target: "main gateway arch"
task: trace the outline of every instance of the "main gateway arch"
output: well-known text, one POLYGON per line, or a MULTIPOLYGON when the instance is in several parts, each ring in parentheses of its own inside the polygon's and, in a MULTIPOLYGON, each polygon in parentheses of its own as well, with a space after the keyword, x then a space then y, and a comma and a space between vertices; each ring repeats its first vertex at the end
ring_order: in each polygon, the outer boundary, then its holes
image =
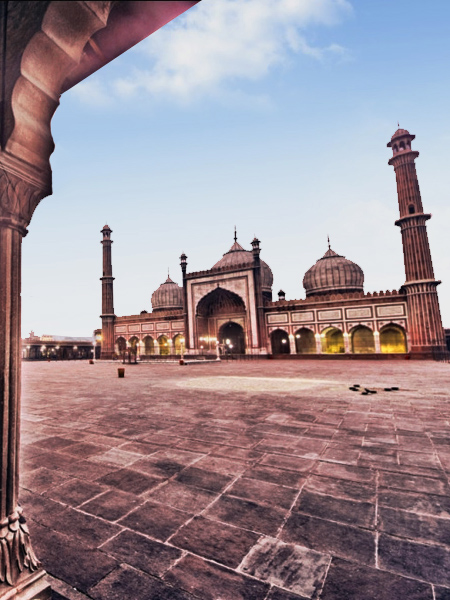
POLYGON ((45 573, 33 552, 25 517, 18 503, 21 353, 21 245, 34 211, 41 200, 52 193, 52 176, 49 159, 54 147, 50 124, 62 93, 66 91, 198 2, 197 0, 157 1, 6 1, 0 2, 1 73, 0 140, 0 415, 1 437, 0 532, 0 599, 47 600, 52 596, 45 578, 45 573))

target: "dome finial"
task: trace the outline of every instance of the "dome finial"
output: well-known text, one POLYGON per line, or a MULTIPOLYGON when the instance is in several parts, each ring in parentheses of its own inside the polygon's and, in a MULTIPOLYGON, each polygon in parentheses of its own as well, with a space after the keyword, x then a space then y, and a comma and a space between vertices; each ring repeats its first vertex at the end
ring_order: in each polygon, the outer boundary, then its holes
POLYGON ((234 226, 234 241, 236 244, 237 240, 237 235, 236 226, 234 226))
POLYGON ((331 250, 330 243, 330 239, 329 235, 327 235, 328 245, 328 249, 331 250))

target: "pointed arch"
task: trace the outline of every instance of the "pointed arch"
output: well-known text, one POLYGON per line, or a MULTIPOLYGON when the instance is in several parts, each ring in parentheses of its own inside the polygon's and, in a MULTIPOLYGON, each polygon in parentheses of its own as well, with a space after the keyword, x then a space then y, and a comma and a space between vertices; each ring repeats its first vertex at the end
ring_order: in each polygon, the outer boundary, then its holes
POLYGON ((326 327, 321 333, 322 352, 329 354, 336 354, 345 352, 345 348, 343 332, 336 327, 326 327))
POLYGON ((350 333, 351 337, 351 342, 352 352, 356 354, 360 354, 375 353, 375 341, 372 329, 362 325, 358 325, 352 329, 350 333))
POLYGON ((272 354, 290 354, 290 349, 289 336, 283 329, 279 328, 274 330, 270 334, 271 344, 272 350, 272 354))
POLYGON ((314 332, 310 328, 302 327, 296 331, 294 335, 296 352, 298 354, 314 354, 317 352, 316 345, 316 340, 314 332))
POLYGON ((217 287, 202 298, 197 305, 197 316, 202 317, 210 317, 223 314, 245 314, 246 308, 245 304, 241 296, 222 287, 217 287))
POLYGON ((405 330, 397 324, 391 323, 384 326, 380 329, 380 340, 381 352, 386 354, 397 353, 407 353, 407 343, 405 330))

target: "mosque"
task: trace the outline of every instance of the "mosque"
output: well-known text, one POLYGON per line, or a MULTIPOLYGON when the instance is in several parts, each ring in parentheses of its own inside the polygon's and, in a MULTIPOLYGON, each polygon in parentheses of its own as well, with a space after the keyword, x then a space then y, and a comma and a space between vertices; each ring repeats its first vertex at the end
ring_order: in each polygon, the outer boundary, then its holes
POLYGON ((260 258, 260 242, 255 236, 248 251, 238 243, 236 234, 231 248, 209 269, 197 272, 187 272, 187 255, 181 254, 182 286, 177 285, 169 276, 152 295, 152 311, 129 316, 114 315, 111 249, 111 230, 107 225, 103 228, 102 329, 101 357, 107 359, 119 355, 129 348, 143 358, 156 356, 229 354, 308 358, 320 355, 346 355, 401 356, 424 359, 445 357, 447 353, 436 288, 440 281, 435 281, 425 222, 432 216, 424 213, 415 166, 419 153, 410 148, 415 136, 399 127, 387 145, 394 152, 389 162, 395 169, 400 216, 395 223, 401 229, 406 279, 397 291, 364 293, 364 273, 358 265, 329 248, 306 273, 303 280, 306 299, 286 300, 284 292, 280 290, 276 301, 272 296, 273 275, 269 265, 260 258))

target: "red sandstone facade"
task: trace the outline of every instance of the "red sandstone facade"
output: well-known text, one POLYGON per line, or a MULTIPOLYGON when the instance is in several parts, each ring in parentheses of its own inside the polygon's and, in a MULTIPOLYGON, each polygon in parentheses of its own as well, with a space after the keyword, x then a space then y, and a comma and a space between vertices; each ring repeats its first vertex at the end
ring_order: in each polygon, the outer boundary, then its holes
POLYGON ((412 135, 399 128, 387 146, 394 148, 390 162, 396 173, 400 219, 395 223, 401 227, 405 263, 406 281, 397 291, 364 293, 364 273, 358 265, 330 249, 307 272, 303 280, 306 296, 305 300, 287 300, 280 290, 278 301, 272 301, 273 276, 270 268, 260 257, 260 242, 256 238, 251 242, 252 250, 245 250, 234 238, 234 244, 211 269, 189 273, 186 254, 181 255, 182 287, 169 278, 152 295, 153 311, 125 317, 114 317, 110 229, 106 225, 103 231, 102 321, 103 327, 102 359, 119 355, 129 346, 143 358, 185 354, 194 355, 240 354, 313 357, 319 355, 402 355, 414 358, 441 358, 447 355, 436 289, 439 281, 435 281, 425 223, 431 216, 424 214, 414 162, 419 153, 411 150, 412 135))

